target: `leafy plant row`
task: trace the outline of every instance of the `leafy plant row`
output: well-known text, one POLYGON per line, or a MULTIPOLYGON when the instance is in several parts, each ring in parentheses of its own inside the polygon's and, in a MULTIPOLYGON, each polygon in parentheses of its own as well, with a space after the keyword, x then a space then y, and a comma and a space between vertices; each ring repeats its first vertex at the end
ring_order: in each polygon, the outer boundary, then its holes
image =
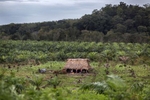
POLYGON ((118 58, 121 56, 128 56, 130 61, 129 62, 133 64, 136 63, 144 63, 149 64, 150 52, 150 44, 142 43, 144 44, 134 43, 117 43, 115 42, 111 43, 107 43, 97 42, 99 43, 93 42, 61 42, 63 41, 57 42, 37 41, 12 41, 14 40, 5 41, 1 40, 0 43, 0 52, 1 50, 0 57, 0 63, 9 63, 22 62, 27 61, 31 59, 36 59, 34 60, 43 62, 52 61, 63 61, 67 59, 68 58, 89 58, 90 60, 97 61, 102 61, 100 60, 106 61, 110 61, 108 60, 114 61, 118 61, 118 58))

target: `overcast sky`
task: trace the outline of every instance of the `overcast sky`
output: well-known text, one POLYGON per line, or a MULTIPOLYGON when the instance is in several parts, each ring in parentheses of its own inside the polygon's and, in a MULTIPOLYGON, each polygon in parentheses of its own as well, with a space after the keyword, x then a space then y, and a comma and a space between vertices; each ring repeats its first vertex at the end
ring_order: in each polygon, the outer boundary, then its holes
POLYGON ((119 4, 119 2, 124 2, 127 4, 131 4, 136 5, 136 4, 141 6, 144 4, 150 3, 150 0, 121 0, 123 1, 117 0, 0 0, 0 25, 12 23, 24 23, 37 22, 50 21, 54 21, 64 19, 74 19, 79 18, 84 15, 87 14, 91 14, 94 9, 101 9, 101 7, 105 7, 106 4, 119 4))

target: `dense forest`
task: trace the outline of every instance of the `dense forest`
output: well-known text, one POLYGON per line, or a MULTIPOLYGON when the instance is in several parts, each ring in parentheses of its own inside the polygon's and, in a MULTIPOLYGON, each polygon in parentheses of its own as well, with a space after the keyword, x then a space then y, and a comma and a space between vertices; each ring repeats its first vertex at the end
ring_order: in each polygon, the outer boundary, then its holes
POLYGON ((150 4, 146 4, 142 6, 136 5, 129 5, 121 1, 118 5, 114 5, 108 4, 100 9, 96 9, 90 14, 86 14, 79 19, 66 19, 55 21, 43 22, 33 23, 29 23, 17 24, 13 23, 6 25, 1 25, 0 28, 0 39, 4 39, 9 40, 7 39, 16 40, 36 40, 41 41, 39 40, 56 41, 87 41, 92 42, 90 41, 101 42, 114 42, 139 43, 143 43, 147 42, 147 44, 150 40, 150 4))

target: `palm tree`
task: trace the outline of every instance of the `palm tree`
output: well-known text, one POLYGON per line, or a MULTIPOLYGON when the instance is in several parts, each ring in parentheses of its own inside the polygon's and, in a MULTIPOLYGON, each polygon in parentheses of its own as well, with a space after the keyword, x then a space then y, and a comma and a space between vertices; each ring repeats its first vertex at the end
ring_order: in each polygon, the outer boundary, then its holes
POLYGON ((61 81, 57 79, 59 78, 56 76, 47 81, 47 85, 45 85, 45 87, 49 85, 52 85, 54 89, 56 89, 58 85, 59 85, 61 81))
POLYGON ((42 85, 43 81, 43 77, 37 76, 35 76, 34 79, 29 79, 29 82, 34 86, 36 86, 36 89, 39 90, 40 90, 40 86, 42 85))

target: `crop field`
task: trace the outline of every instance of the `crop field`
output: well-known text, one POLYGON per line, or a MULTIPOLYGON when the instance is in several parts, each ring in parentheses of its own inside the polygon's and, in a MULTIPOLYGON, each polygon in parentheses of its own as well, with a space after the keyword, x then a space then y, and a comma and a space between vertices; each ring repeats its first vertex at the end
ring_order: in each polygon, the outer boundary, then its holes
POLYGON ((150 96, 150 48, 150 44, 144 44, 134 43, 136 44, 128 43, 106 43, 84 42, 57 42, 35 41, 13 41, 1 41, 0 48, 1 52, 0 61, 0 100, 149 100, 150 96), (59 72, 65 65, 67 58, 86 58, 90 59, 90 64, 93 69, 88 73, 61 73, 59 72), (38 70, 41 69, 46 69, 46 73, 39 73, 38 70), (126 57, 126 60, 122 59, 126 57))

